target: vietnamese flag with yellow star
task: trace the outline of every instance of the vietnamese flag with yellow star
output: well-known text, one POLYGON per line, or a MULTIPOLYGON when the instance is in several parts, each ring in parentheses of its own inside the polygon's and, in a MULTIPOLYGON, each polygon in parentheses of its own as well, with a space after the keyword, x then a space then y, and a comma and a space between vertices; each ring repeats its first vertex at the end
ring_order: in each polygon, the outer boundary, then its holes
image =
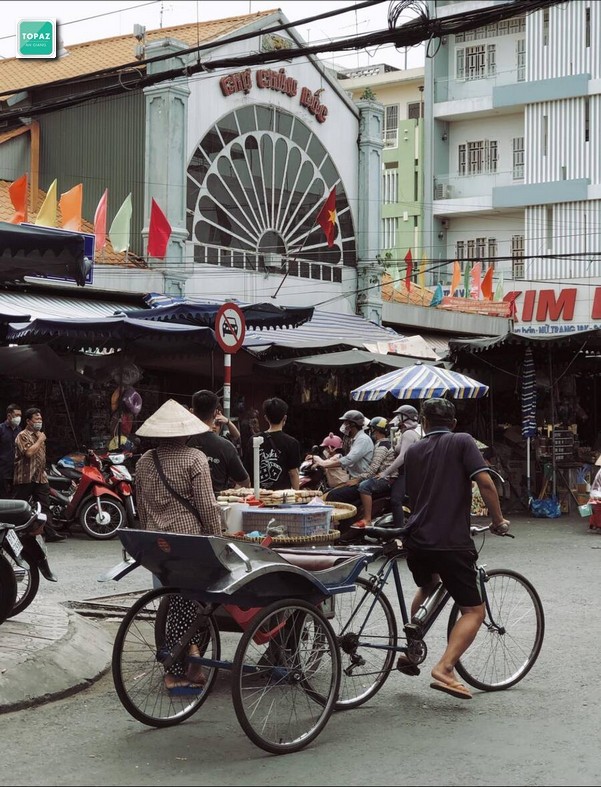
POLYGON ((334 188, 329 195, 320 212, 317 218, 317 222, 322 228, 325 234, 327 241, 329 247, 333 246, 336 232, 336 224, 337 220, 336 207, 336 189, 334 188))

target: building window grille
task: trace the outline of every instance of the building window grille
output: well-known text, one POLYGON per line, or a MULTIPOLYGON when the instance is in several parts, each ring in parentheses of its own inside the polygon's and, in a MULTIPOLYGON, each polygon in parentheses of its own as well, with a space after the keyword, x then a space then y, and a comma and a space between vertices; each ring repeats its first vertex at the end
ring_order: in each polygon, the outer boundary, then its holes
POLYGON ((511 241, 512 273, 512 277, 515 279, 523 279, 525 274, 524 265, 524 235, 513 235, 511 241))
POLYGON ((408 119, 419 119, 424 117, 424 107, 423 102, 409 102, 407 106, 407 113, 408 119))
POLYGON ((489 24, 485 27, 466 33, 462 32, 455 35, 455 43, 461 43, 472 40, 479 40, 483 38, 493 38, 505 35, 520 33, 525 32, 526 26, 526 18, 522 16, 503 22, 489 24))
POLYGON ((496 73, 496 46, 493 44, 458 48, 456 55, 456 75, 457 79, 471 80, 482 79, 492 76, 496 73))
POLYGON ((385 204, 396 203, 398 200, 397 196, 398 192, 398 170, 385 170, 383 177, 383 201, 385 204))
POLYGON ((496 238, 488 238, 488 253, 487 258, 488 256, 489 265, 493 263, 498 255, 498 247, 496 238))
POLYGON ((526 75, 526 44, 525 39, 519 39, 516 43, 517 76, 517 81, 525 81, 526 75))
POLYGON ((396 147, 398 143, 399 111, 398 105, 389 105, 385 107, 384 130, 384 136, 383 141, 385 146, 390 147, 396 147))
POLYGON ((589 48, 591 41, 591 10, 588 6, 585 10, 585 47, 589 48))
POLYGON ((475 240, 471 239, 467 241, 467 259, 470 260, 474 260, 475 258, 475 240))
POLYGON ((466 174, 466 153, 467 147, 464 143, 458 146, 458 172, 461 176, 466 174))
POLYGON ((547 46, 549 42, 549 9, 543 9, 543 45, 547 46))
POLYGON ((524 175, 524 137, 513 138, 512 144, 513 146, 513 180, 523 179, 524 175))
POLYGON ((391 218, 383 218, 383 249, 392 249, 396 247, 396 241, 398 225, 398 218, 395 217, 391 218))
POLYGON ((496 172, 498 163, 498 144, 496 140, 480 140, 458 145, 458 173, 461 175, 471 175, 496 172))
POLYGON ((465 241, 456 241, 456 253, 455 255, 457 260, 460 261, 460 266, 463 273, 465 262, 465 241))
POLYGON ((482 260, 484 259, 486 251, 486 247, 487 243, 486 238, 476 238, 476 258, 482 260))
POLYGON ((590 128, 590 109, 589 98, 585 96, 584 103, 584 136, 585 142, 589 142, 590 128))

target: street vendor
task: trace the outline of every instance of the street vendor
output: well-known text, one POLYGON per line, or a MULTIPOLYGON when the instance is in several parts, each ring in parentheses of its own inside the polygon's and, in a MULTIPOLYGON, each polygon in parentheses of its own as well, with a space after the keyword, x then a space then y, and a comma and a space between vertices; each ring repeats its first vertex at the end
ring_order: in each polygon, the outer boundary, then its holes
POLYGON ((597 472, 593 481, 591 485, 590 492, 590 500, 601 500, 601 453, 595 462, 595 466, 600 468, 597 472))

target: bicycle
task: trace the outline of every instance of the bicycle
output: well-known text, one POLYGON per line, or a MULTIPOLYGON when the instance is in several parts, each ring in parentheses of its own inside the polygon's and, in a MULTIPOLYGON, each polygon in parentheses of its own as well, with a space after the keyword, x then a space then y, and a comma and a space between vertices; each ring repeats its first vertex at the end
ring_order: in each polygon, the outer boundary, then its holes
MULTIPOLYGON (((341 683, 336 709, 341 710, 358 707, 374 696, 382 687, 392 671, 396 654, 404 654, 406 661, 400 671, 415 676, 428 653, 425 637, 452 597, 440 584, 427 598, 415 617, 409 620, 398 563, 407 554, 398 540, 402 534, 402 529, 371 527, 363 531, 366 537, 379 541, 375 546, 354 546, 347 549, 362 552, 370 564, 383 558, 379 568, 367 578, 361 577, 356 580, 355 591, 336 596, 333 623, 341 653, 341 683), (402 644, 400 644, 397 619, 384 589, 392 573, 402 619, 402 644)), ((536 662, 543 642, 545 625, 543 606, 532 583, 516 571, 505 569, 488 569, 481 564, 478 569, 486 612, 484 623, 472 644, 454 667, 461 678, 473 687, 485 691, 497 691, 510 688, 526 676, 536 662)), ((458 605, 453 602, 447 626, 447 638, 460 613, 458 605)), ((489 526, 471 528, 472 535, 490 530, 489 526)))

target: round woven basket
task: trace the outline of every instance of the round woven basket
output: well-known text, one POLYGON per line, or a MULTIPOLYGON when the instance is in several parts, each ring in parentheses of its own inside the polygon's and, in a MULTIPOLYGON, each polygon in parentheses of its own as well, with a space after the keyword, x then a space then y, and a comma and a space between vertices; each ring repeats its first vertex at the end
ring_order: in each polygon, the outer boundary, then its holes
POLYGON ((332 521, 336 522, 345 520, 354 517, 357 513, 357 507, 351 504, 333 501, 331 502, 325 500, 323 504, 334 508, 332 515, 332 521))
MULTIPOLYGON (((326 534, 322 534, 311 536, 276 536, 272 537, 271 545, 276 546, 281 546, 318 545, 331 543, 340 539, 340 531, 336 530, 331 530, 326 534)), ((235 539, 254 543, 261 543, 265 537, 234 536, 235 539)), ((228 533, 228 537, 231 537, 228 533)))

